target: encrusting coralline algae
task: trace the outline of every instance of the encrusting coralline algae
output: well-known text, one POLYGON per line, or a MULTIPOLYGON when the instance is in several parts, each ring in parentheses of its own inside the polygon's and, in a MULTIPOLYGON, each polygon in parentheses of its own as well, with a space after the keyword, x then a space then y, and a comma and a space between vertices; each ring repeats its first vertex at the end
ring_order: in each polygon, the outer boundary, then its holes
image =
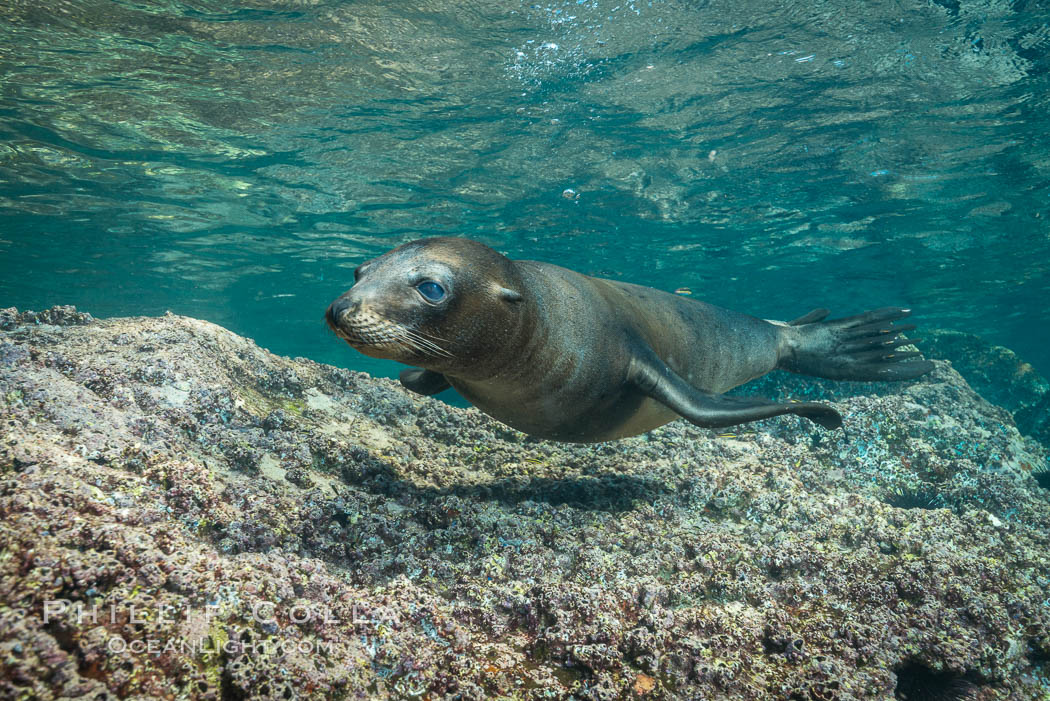
POLYGON ((5 309, 0 319, 0 698, 554 698, 741 699, 1046 698, 1050 633, 1050 500, 1033 475, 1048 468, 1044 447, 1016 432, 1011 414, 982 400, 946 362, 920 382, 882 387, 779 378, 765 381, 764 393, 790 382, 792 396, 837 396, 848 432, 826 432, 794 417, 767 421, 740 432, 707 432, 680 421, 639 438, 585 447, 534 441, 480 414, 409 395, 394 382, 297 359, 281 358, 213 324, 177 316, 104 320, 61 307, 37 314, 5 309))

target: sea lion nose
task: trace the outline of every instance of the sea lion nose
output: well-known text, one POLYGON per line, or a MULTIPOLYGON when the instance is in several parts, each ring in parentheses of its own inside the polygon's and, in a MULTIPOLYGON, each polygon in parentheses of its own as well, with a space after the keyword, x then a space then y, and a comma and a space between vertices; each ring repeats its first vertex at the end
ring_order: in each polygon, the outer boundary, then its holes
POLYGON ((326 320, 330 326, 335 326, 339 320, 346 315, 356 313, 360 306, 360 299, 351 299, 348 295, 343 295, 335 300, 328 308, 326 312, 326 320))

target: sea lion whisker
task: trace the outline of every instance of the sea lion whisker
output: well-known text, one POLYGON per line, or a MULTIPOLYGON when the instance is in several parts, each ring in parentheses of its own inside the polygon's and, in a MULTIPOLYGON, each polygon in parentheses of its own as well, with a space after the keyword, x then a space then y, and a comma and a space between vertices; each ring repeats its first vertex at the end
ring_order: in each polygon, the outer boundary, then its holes
POLYGON ((391 322, 388 328, 388 331, 400 337, 410 338, 423 344, 429 346, 434 346, 434 344, 412 329, 402 324, 391 322))
POLYGON ((441 341, 448 342, 448 339, 426 332, 419 330, 415 330, 415 334, 416 333, 429 339, 436 341, 441 341))
POLYGON ((421 336, 416 332, 402 325, 397 325, 397 331, 401 333, 401 338, 410 339, 416 348, 428 355, 451 357, 453 355, 435 343, 421 336))
POLYGON ((395 327, 388 329, 390 339, 403 345, 414 349, 421 352, 426 352, 426 348, 418 343, 416 340, 406 333, 404 329, 395 327))
POLYGON ((417 329, 413 329, 403 324, 387 319, 381 318, 381 322, 391 327, 405 332, 411 334, 419 340, 426 341, 434 346, 438 349, 445 350, 435 341, 441 341, 448 342, 448 339, 417 329))
POLYGON ((405 336, 400 339, 401 343, 416 350, 424 355, 428 355, 433 356, 438 354, 432 349, 420 344, 417 340, 405 336))
POLYGON ((409 340, 402 338, 394 338, 389 342, 395 343, 405 348, 411 349, 421 353, 426 354, 425 351, 413 343, 409 340))
POLYGON ((442 355, 449 355, 446 351, 435 344, 429 342, 425 339, 420 338, 417 336, 408 335, 407 337, 412 339, 413 342, 426 349, 433 354, 442 355))
POLYGON ((452 356, 446 350, 436 343, 430 340, 421 332, 411 329, 405 325, 370 312, 364 319, 365 323, 354 325, 354 331, 365 340, 371 343, 389 341, 398 342, 419 352, 428 355, 437 355, 452 356))
POLYGON ((454 355, 438 344, 428 339, 423 337, 417 332, 403 327, 405 332, 409 334, 413 339, 432 350, 433 354, 440 355, 447 357, 452 357, 454 355))
POLYGON ((406 329, 398 329, 397 338, 411 347, 426 355, 439 355, 438 349, 434 348, 432 344, 428 343, 425 339, 421 339, 413 335, 406 329))

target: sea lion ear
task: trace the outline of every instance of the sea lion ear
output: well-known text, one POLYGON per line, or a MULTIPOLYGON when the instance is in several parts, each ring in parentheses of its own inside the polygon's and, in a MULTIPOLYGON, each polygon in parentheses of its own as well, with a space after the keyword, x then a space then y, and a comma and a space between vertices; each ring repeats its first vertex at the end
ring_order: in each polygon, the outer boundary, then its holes
POLYGON ((501 286, 497 291, 498 296, 502 299, 509 302, 516 303, 523 301, 523 296, 519 293, 513 290, 501 286))

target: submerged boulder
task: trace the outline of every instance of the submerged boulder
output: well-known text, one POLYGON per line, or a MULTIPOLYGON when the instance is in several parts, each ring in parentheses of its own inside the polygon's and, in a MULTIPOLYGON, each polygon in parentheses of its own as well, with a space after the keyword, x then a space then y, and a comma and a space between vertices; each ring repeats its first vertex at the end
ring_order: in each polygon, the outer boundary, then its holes
POLYGON ((37 314, 3 311, 0 348, 0 697, 350 698, 833 699, 949 698, 1022 699, 1045 697, 1050 649, 1050 495, 1039 483, 1048 463, 1043 447, 1018 433, 1010 412, 986 402, 945 362, 922 381, 899 385, 846 385, 789 377, 765 379, 764 390, 834 398, 847 430, 828 432, 792 416, 725 431, 706 431, 680 421, 641 437, 586 447, 533 440, 479 413, 406 393, 394 381, 272 354, 214 324, 178 316, 97 320, 66 308, 37 314))
POLYGON ((1033 367, 1008 348, 992 344, 978 336, 955 331, 939 330, 930 333, 923 347, 933 357, 950 359, 953 366, 982 397, 1010 411, 1020 432, 1035 437, 1046 446, 1050 446, 1050 383, 1033 367))

